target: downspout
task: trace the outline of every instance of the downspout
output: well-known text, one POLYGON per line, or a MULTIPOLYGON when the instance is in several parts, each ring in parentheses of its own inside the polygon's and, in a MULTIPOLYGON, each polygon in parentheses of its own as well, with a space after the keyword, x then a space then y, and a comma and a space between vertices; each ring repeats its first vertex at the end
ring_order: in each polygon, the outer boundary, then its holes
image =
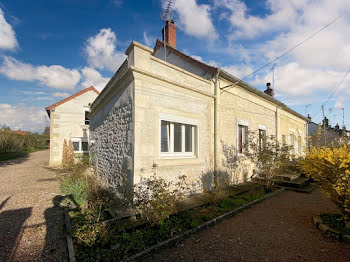
POLYGON ((275 131, 276 145, 279 143, 278 140, 278 110, 279 106, 276 106, 275 117, 275 131))
POLYGON ((214 101, 214 183, 216 186, 216 179, 218 174, 219 164, 219 155, 218 157, 219 151, 219 136, 218 131, 219 119, 218 121, 219 116, 219 112, 220 96, 220 92, 219 79, 220 69, 217 69, 217 72, 215 76, 214 91, 214 96, 215 94, 214 101))

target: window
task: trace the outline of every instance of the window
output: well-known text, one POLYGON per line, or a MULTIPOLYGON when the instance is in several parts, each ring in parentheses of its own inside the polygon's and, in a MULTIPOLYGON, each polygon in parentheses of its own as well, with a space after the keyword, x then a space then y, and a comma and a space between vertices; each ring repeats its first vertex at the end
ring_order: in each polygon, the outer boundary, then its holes
POLYGON ((161 156, 167 157, 171 156, 188 157, 192 157, 196 155, 197 134, 198 126, 199 125, 165 120, 161 120, 160 129, 160 144, 161 156))
POLYGON ((88 138, 80 137, 75 137, 71 139, 73 145, 74 151, 76 153, 87 153, 89 150, 89 143, 87 139, 88 138))
POLYGON ((286 135, 282 135, 282 146, 285 147, 286 145, 286 135))
POLYGON ((293 154, 294 154, 294 133, 292 132, 290 132, 290 144, 291 148, 290 153, 293 154))
POLYGON ((259 130, 259 151, 260 151, 265 147, 266 143, 266 130, 260 129, 259 130))
POLYGON ((244 153, 245 149, 246 151, 248 140, 248 126, 239 124, 238 127, 238 153, 244 153))
POLYGON ((301 152, 301 137, 299 134, 298 139, 298 153, 300 156, 301 152))
POLYGON ((72 142, 73 146, 75 152, 80 151, 80 143, 78 142, 72 142))
POLYGON ((88 117, 89 111, 90 110, 85 109, 84 114, 84 121, 85 125, 89 125, 89 121, 90 121, 88 117))

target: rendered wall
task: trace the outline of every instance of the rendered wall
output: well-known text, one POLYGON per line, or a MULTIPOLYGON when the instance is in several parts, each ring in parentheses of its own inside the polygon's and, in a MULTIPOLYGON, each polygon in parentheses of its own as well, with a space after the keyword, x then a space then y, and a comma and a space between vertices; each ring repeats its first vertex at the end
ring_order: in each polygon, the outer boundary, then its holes
POLYGON ((85 113, 84 108, 88 109, 90 104, 96 99, 97 95, 94 91, 89 91, 82 94, 54 108, 50 112, 50 166, 57 166, 61 165, 62 159, 63 147, 64 139, 68 140, 72 137, 80 137, 89 138, 89 126, 85 124, 85 113))

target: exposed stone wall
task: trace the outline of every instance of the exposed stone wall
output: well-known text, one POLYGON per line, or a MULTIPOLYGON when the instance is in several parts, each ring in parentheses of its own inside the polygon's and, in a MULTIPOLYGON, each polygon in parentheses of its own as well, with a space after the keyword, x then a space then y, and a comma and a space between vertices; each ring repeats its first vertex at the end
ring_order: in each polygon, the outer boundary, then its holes
POLYGON ((134 153, 133 138, 134 127, 133 120, 133 105, 132 84, 123 89, 117 94, 106 104, 103 110, 99 110, 96 114, 92 115, 90 127, 91 137, 93 144, 91 150, 92 160, 95 171, 103 182, 116 188, 126 189, 126 185, 132 185, 133 181, 133 157, 134 153))

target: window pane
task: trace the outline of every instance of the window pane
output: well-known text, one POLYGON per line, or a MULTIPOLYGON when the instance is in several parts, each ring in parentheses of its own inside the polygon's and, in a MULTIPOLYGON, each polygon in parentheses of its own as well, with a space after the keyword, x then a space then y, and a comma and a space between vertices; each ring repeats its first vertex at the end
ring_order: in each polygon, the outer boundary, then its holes
POLYGON ((170 134, 170 122, 161 120, 161 152, 169 152, 169 148, 170 134))
POLYGON ((174 152, 182 152, 182 124, 176 123, 174 123, 174 152))
POLYGON ((243 126, 239 125, 238 128, 238 153, 242 153, 243 151, 243 126))
POLYGON ((190 152, 194 151, 192 149, 192 139, 193 141, 192 134, 192 126, 190 125, 185 125, 185 152, 190 152))
POLYGON ((73 144, 74 151, 80 151, 79 148, 79 142, 75 142, 71 143, 73 144))
POLYGON ((89 125, 89 118, 88 117, 89 111, 85 111, 85 125, 89 125))
POLYGON ((82 142, 82 151, 86 152, 90 150, 89 149, 88 142, 82 142))

